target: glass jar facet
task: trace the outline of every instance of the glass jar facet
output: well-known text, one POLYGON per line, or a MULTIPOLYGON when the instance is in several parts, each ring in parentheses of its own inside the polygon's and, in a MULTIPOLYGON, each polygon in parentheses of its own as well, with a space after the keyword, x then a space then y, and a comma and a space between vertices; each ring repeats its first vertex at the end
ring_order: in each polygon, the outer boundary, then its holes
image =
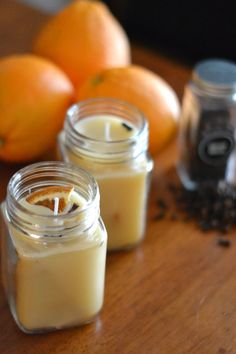
POLYGON ((150 179, 153 163, 147 153, 148 143, 148 128, 146 120, 136 108, 126 102, 106 98, 85 101, 71 107, 68 112, 64 128, 59 137, 59 151, 63 160, 85 168, 95 177, 98 183, 101 196, 101 214, 108 232, 108 250, 115 250, 131 248, 138 244, 142 239, 145 232, 146 208, 150 179), (123 129, 133 130, 129 137, 109 138, 104 135, 94 137, 97 126, 103 119, 107 119, 110 129, 115 135, 122 125, 123 129), (80 132, 80 124, 93 117, 93 123, 87 131, 80 132))
POLYGON ((91 321, 101 309, 103 302, 106 250, 107 237, 105 228, 99 214, 99 193, 97 185, 93 178, 86 172, 70 165, 56 162, 46 162, 31 165, 21 170, 14 175, 9 183, 7 197, 1 208, 2 260, 2 275, 4 287, 12 313, 18 326, 25 332, 30 333, 49 331, 82 324, 91 321), (37 214, 23 207, 20 202, 29 192, 36 191, 48 186, 64 186, 69 184, 73 185, 76 192, 84 198, 85 203, 81 209, 67 214, 51 215, 37 214))
POLYGON ((180 158, 178 164, 178 169, 181 180, 185 187, 189 189, 196 189, 200 184, 209 182, 217 184, 221 181, 224 181, 232 183, 236 183, 236 165, 235 158, 236 146, 235 142, 236 114, 236 64, 221 60, 206 60, 196 65, 191 82, 186 86, 183 101, 181 119, 180 118, 179 140, 180 158))

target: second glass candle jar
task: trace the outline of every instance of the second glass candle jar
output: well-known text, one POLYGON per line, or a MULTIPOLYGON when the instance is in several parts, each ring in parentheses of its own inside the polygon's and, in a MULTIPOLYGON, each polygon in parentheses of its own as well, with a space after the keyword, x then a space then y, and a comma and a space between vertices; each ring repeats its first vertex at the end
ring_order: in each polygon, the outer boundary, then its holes
POLYGON ((145 231, 146 209, 150 178, 150 174, 153 167, 153 162, 147 153, 148 145, 148 124, 141 112, 131 105, 125 102, 112 99, 103 98, 84 101, 71 107, 68 111, 63 131, 59 134, 59 151, 63 160, 81 166, 89 171, 97 180, 101 196, 101 214, 108 232, 108 250, 116 250, 132 248, 142 240, 145 231))

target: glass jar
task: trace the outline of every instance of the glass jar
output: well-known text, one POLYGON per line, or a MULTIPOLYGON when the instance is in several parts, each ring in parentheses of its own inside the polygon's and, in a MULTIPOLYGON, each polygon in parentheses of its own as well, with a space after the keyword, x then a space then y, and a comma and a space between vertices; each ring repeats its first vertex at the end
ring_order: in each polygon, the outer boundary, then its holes
POLYGON ((114 99, 102 98, 84 101, 71 107, 68 111, 63 131, 59 136, 59 151, 63 160, 85 168, 97 179, 101 196, 101 214, 108 232, 108 250, 115 250, 128 249, 137 245, 143 238, 145 231, 146 210, 150 176, 153 166, 153 162, 147 154, 148 144, 148 124, 142 114, 133 106, 125 102, 114 99))
POLYGON ((178 165, 178 171, 182 182, 187 189, 196 189, 200 184, 209 182, 217 185, 221 181, 235 183, 236 176, 235 149, 236 106, 236 67, 235 63, 223 60, 213 59, 200 62, 194 69, 191 82, 186 87, 183 102, 179 137, 180 159, 178 165))
POLYGON ((82 324, 89 322, 97 315, 103 304, 105 266, 107 237, 106 230, 100 217, 99 202, 99 190, 94 178, 82 169, 59 162, 43 162, 34 164, 20 170, 11 178, 8 187, 6 200, 1 206, 2 272, 3 284, 12 314, 19 328, 27 333, 44 332, 82 324), (28 195, 49 186, 69 186, 73 186, 75 192, 83 201, 83 206, 71 212, 54 215, 50 215, 26 207, 23 202, 28 195))

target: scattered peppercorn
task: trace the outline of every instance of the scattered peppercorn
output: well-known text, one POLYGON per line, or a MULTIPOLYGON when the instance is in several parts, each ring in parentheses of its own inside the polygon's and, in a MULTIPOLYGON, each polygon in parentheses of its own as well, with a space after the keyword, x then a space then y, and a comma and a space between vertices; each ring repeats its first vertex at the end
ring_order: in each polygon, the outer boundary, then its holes
MULTIPOLYGON (((198 189, 193 191, 187 190, 182 185, 172 184, 168 184, 167 187, 172 196, 174 196, 176 206, 175 210, 171 209, 170 218, 172 221, 180 219, 187 223, 190 220, 195 221, 197 225, 203 232, 216 231, 223 236, 229 232, 232 228, 236 226, 236 187, 227 184, 222 182, 218 186, 215 182, 211 183, 200 184, 198 189)), ((157 198, 156 203, 159 213, 154 218, 154 220, 159 220, 168 215, 168 206, 164 198, 157 198)), ((219 246, 228 247, 231 245, 230 241, 221 237, 218 241, 219 246)))
POLYGON ((170 217, 171 219, 171 220, 175 221, 173 220, 179 220, 179 218, 178 214, 174 213, 173 214, 172 213, 170 217))
POLYGON ((222 238, 219 238, 218 240, 218 244, 219 246, 227 248, 231 246, 231 244, 230 240, 222 238))
POLYGON ((161 209, 167 209, 167 205, 165 201, 163 200, 165 199, 158 198, 156 201, 157 206, 161 209))
POLYGON ((153 220, 155 221, 163 219, 165 217, 165 213, 162 211, 161 210, 158 214, 154 215, 153 220))
POLYGON ((208 184, 202 185, 195 191, 191 191, 187 190, 182 187, 172 189, 178 209, 185 214, 185 219, 195 219, 202 231, 216 230, 222 233, 227 233, 233 225, 236 225, 236 195, 234 187, 227 186, 227 189, 218 188, 215 184, 208 184), (230 194, 230 187, 232 191, 230 194))

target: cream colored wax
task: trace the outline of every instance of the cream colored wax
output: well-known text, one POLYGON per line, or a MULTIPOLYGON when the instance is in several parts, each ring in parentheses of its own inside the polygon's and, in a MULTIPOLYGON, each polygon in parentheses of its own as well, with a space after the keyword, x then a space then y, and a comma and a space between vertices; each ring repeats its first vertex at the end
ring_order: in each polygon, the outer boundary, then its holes
MULTIPOLYGON (((106 246, 106 234, 99 224, 94 231, 89 235, 69 235, 71 238, 67 240, 63 240, 63 235, 55 242, 37 242, 26 236, 11 225, 9 229, 12 241, 16 249, 18 258, 15 273, 15 288, 16 298, 15 308, 18 325, 25 331, 30 331, 60 328, 84 323, 91 320, 101 309, 103 301, 104 276, 105 270, 106 246)), ((30 205, 22 198, 21 204, 35 213, 33 222, 37 223, 37 214, 54 214, 51 210, 42 206, 30 205)), ((83 207, 84 203, 83 198, 78 195, 74 194, 73 198, 79 203, 79 207, 83 207)), ((57 221, 60 222, 60 216, 57 221)))
MULTIPOLYGON (((147 191, 148 187, 147 179, 147 175, 150 170, 150 163, 144 155, 134 160, 130 159, 118 162, 109 160, 108 162, 100 161, 95 157, 85 158, 73 153, 69 149, 66 152, 68 160, 89 170, 94 176, 98 182, 101 198, 101 215, 104 221, 108 234, 108 250, 128 248, 137 244, 142 238, 144 234, 147 191)), ((113 115, 96 115, 78 121, 75 125, 75 129, 81 134, 89 138, 95 139, 102 142, 118 142, 122 145, 128 139, 137 134, 137 128, 130 122, 113 115)), ((105 154, 109 155, 109 145, 105 154)))

